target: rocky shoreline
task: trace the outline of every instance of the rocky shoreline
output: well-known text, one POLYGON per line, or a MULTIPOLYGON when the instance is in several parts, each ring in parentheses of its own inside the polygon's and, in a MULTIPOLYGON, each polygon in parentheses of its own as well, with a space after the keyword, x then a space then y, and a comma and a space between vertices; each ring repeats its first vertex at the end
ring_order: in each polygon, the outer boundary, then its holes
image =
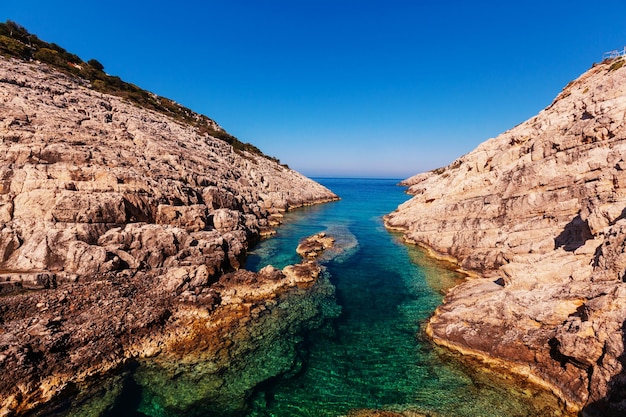
POLYGON ((57 409, 80 414, 87 406, 100 411, 114 409, 120 391, 127 385, 144 391, 159 410, 190 413, 190 409, 208 410, 213 400, 239 407, 243 398, 231 396, 244 386, 234 387, 216 376, 241 358, 245 349, 279 349, 284 361, 268 368, 266 375, 246 375, 250 386, 293 367, 296 336, 304 327, 317 325, 332 291, 314 262, 297 265, 281 272, 270 268, 255 274, 241 269, 248 248, 279 225, 283 211, 338 199, 331 191, 270 158, 235 148, 206 132, 224 132, 213 120, 197 116, 198 123, 207 123, 205 129, 138 106, 119 97, 94 91, 86 80, 56 71, 44 64, 0 57, 0 318, 0 415, 47 415, 57 409), (294 314, 285 316, 282 305, 294 305, 294 314), (219 398, 200 399, 214 388, 219 398), (279 340, 278 333, 289 330, 294 336, 279 340), (272 330, 267 322, 285 326, 272 330), (262 324, 248 326, 250 319, 262 324), (102 398, 98 407, 92 399, 102 398))
POLYGON ((129 385, 141 390, 140 410, 148 415, 202 415, 212 412, 241 414, 256 386, 266 380, 298 368, 298 344, 308 329, 318 327, 337 314, 333 287, 314 261, 305 261, 280 271, 268 266, 257 274, 242 270, 225 274, 211 286, 198 286, 193 293, 185 291, 176 299, 167 299, 157 290, 134 279, 121 283, 103 281, 96 287, 89 285, 67 285, 61 292, 61 301, 47 302, 43 312, 28 313, 24 311, 33 301, 40 305, 54 296, 49 290, 38 291, 39 299, 30 295, 14 296, 4 300, 7 309, 27 319, 26 323, 7 315, 4 330, 12 335, 13 346, 5 351, 3 381, 12 382, 13 392, 4 399, 3 414, 54 415, 100 415, 115 409, 119 400, 128 396, 129 385), (88 294, 103 294, 103 288, 117 285, 127 293, 125 298, 110 294, 102 303, 84 301, 88 294), (111 307, 111 299, 119 306, 111 307))
POLYGON ((590 416, 622 415, 626 411, 624 359, 626 300, 624 244, 625 240, 626 174, 626 72, 619 58, 595 66, 565 88, 550 106, 529 120, 485 143, 446 167, 410 178, 403 182, 414 197, 385 218, 387 228, 404 231, 405 240, 428 247, 434 252, 454 261, 473 276, 448 292, 444 301, 429 322, 428 332, 435 342, 460 352, 507 365, 509 369, 554 392, 562 399, 570 412, 590 416))

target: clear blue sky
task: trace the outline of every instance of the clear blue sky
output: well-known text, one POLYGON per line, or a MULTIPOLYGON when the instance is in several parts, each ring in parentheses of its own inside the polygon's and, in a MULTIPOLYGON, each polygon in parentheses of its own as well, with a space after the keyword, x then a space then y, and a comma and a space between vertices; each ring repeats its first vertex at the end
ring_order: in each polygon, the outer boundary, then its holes
POLYGON ((245 1, 82 1, 0 0, 0 21, 13 20, 48 42, 54 42, 85 59, 95 58, 104 64, 106 71, 209 116, 234 135, 309 176, 358 176, 402 178, 447 164, 484 141, 524 121, 548 105, 560 90, 601 58, 603 52, 626 46, 626 1, 448 1, 289 0, 245 1))

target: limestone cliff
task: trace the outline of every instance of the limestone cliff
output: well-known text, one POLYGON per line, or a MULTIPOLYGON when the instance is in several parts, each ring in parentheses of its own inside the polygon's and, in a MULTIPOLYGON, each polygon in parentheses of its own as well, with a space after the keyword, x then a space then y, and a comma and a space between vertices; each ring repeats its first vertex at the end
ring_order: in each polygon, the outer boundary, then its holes
MULTIPOLYGON (((95 91, 89 81, 38 62, 0 57, 0 415, 26 412, 54 400, 80 401, 101 378, 119 376, 133 363, 158 364, 147 359, 160 354, 159 367, 166 367, 164 358, 173 357, 189 365, 219 348, 205 344, 217 339, 232 346, 241 316, 280 314, 280 294, 305 288, 320 273, 312 265, 296 272, 297 279, 279 271, 254 274, 239 270, 249 245, 277 224, 281 212, 300 206, 334 200, 338 197, 324 187, 265 156, 236 148, 212 135, 224 131, 209 118, 188 113, 194 124, 140 107, 123 98, 95 91), (194 344, 202 333, 207 337, 200 347, 194 344)), ((317 306, 307 306, 300 317, 294 312, 287 325, 299 329, 301 321, 314 316, 317 306)), ((212 363, 214 374, 228 367, 224 350, 212 363)), ((178 400, 180 412, 202 400, 201 395, 178 400)), ((276 343, 272 349, 292 349, 276 343)))
POLYGON ((450 291, 430 322, 429 331, 436 342, 470 354, 507 361, 511 368, 558 393, 572 410, 584 409, 586 414, 623 415, 625 407, 624 328, 626 317, 626 255, 626 218, 626 70, 622 57, 595 66, 565 88, 551 105, 529 120, 483 144, 444 168, 417 175, 404 181, 414 197, 385 218, 388 227, 403 230, 407 240, 428 246, 440 255, 456 259, 461 267, 478 275, 450 291))

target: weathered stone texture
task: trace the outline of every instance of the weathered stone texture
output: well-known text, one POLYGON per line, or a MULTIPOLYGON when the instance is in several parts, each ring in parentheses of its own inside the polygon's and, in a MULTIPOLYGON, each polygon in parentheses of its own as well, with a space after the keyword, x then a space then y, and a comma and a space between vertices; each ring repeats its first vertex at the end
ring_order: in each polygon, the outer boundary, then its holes
MULTIPOLYGON (((225 287, 213 288, 223 274, 239 270, 249 245, 276 225, 276 216, 285 209, 337 199, 332 192, 300 174, 260 155, 236 151, 228 144, 161 114, 142 109, 124 100, 89 89, 86 82, 54 71, 42 64, 22 62, 0 57, 0 296, 0 415, 25 412, 49 401, 70 396, 98 376, 115 374, 131 360, 167 351, 161 345, 178 324, 192 310, 201 326, 210 321, 207 314, 219 308, 237 310, 227 300, 225 287)), ((297 283, 282 279, 276 289, 297 283)), ((211 129, 222 129, 209 119, 211 129)))
POLYGON ((436 341, 464 351, 506 360, 518 371, 530 375, 558 392, 573 410, 585 407, 589 414, 602 407, 602 413, 623 415, 623 389, 626 304, 624 277, 626 269, 624 213, 626 202, 626 68, 612 70, 610 64, 597 65, 566 87, 550 106, 531 119, 483 144, 447 167, 414 176, 404 182, 414 197, 386 217, 388 227, 404 230, 407 240, 425 245, 442 255, 455 257, 462 268, 479 273, 483 278, 471 279, 449 292, 444 303, 431 320, 429 329, 436 341))

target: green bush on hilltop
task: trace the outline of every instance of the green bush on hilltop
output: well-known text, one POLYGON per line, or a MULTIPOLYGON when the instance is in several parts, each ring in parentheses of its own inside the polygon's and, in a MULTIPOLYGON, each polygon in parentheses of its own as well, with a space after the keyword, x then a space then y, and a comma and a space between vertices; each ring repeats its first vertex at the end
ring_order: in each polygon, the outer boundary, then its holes
POLYGON ((100 62, 95 59, 91 59, 86 63, 90 66, 97 71, 103 72, 104 70, 104 66, 100 62))
POLYGON ((608 72, 616 70, 622 67, 626 62, 625 58, 622 57, 613 62, 613 64, 609 67, 608 72))
POLYGON ((104 72, 104 65, 94 58, 84 62, 76 55, 70 53, 56 44, 44 42, 15 22, 9 21, 0 24, 0 54, 24 60, 36 60, 52 66, 66 73, 75 75, 91 82, 91 86, 94 90, 124 98, 141 107, 165 114, 180 122, 190 125, 196 128, 200 134, 206 134, 226 142, 232 146, 236 152, 241 153, 245 151, 262 156, 275 162, 280 163, 278 159, 263 154, 258 148, 251 144, 241 142, 235 137, 222 130, 213 128, 211 119, 203 115, 198 115, 189 109, 169 99, 155 95, 123 80, 119 77, 109 75, 104 72))
POLYGON ((6 55, 12 55, 24 59, 29 59, 32 55, 32 51, 28 46, 23 43, 8 36, 4 35, 0 35, 0 52, 6 55))
POLYGON ((0 35, 3 35, 20 42, 28 45, 32 47, 34 42, 36 44, 40 44, 42 43, 37 37, 32 35, 23 27, 16 23, 9 20, 5 23, 0 26, 0 35))

